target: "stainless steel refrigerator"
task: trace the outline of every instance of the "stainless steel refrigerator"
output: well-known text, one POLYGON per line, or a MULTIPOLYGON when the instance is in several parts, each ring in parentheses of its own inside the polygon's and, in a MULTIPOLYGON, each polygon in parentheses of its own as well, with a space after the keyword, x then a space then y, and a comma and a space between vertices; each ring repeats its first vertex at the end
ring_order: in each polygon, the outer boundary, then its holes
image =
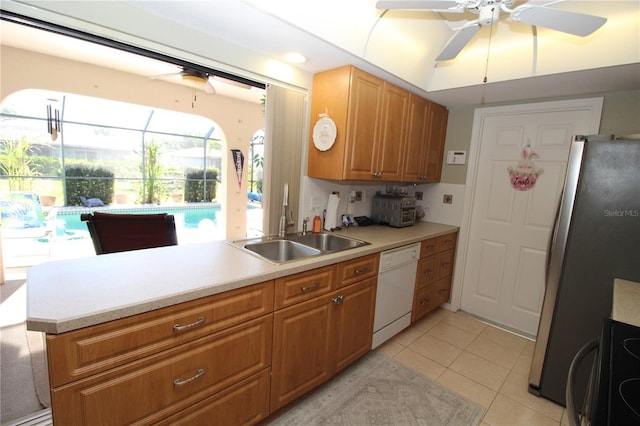
MULTIPOLYGON (((603 319, 611 316, 614 277, 640 282, 640 138, 634 139, 598 135, 576 137, 571 146, 565 183, 547 253, 546 287, 529 379, 529 391, 564 405, 567 376, 572 359, 582 346, 600 335, 603 319)), ((590 369, 589 362, 584 362, 576 382, 576 389, 586 389, 590 369)))

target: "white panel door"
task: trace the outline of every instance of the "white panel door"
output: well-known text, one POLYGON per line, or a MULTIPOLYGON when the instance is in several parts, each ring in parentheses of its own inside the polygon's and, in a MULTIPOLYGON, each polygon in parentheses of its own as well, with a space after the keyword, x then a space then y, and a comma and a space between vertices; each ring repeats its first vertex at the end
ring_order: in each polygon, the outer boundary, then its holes
POLYGON ((546 103, 539 106, 522 106, 522 111, 517 107, 487 109, 496 113, 476 114, 477 139, 479 150, 472 180, 473 191, 471 213, 467 216, 469 224, 461 306, 465 311, 529 335, 536 335, 544 292, 544 279, 547 244, 563 184, 570 145, 574 135, 597 133, 600 113, 598 108, 596 122, 592 105, 582 108, 567 108, 565 103, 554 109, 554 103, 546 103), (543 169, 534 186, 527 190, 516 190, 511 183, 508 169, 519 167, 531 167, 543 169), (528 162, 520 163, 526 157, 522 151, 527 147, 538 155, 528 162))

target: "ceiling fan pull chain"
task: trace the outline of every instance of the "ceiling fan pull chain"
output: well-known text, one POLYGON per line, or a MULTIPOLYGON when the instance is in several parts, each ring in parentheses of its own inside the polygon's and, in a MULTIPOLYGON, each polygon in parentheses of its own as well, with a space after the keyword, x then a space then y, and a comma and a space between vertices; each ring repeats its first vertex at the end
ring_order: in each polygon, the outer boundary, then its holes
MULTIPOLYGON (((490 23, 489 31, 490 31, 488 44, 487 57, 485 67, 485 74, 483 79, 483 83, 487 83, 488 66, 489 62, 490 49, 492 38, 492 33, 495 20, 492 20, 491 25, 490 23)), ((495 9, 495 7, 492 8, 492 14, 495 9)))

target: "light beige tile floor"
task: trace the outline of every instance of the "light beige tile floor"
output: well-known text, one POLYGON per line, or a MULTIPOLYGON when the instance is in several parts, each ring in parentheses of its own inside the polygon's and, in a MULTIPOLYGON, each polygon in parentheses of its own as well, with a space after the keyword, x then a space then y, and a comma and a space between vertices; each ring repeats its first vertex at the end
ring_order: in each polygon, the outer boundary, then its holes
POLYGON ((400 362, 457 393, 486 408, 480 426, 568 426, 565 408, 543 398, 536 397, 528 392, 528 376, 534 345, 532 341, 462 314, 438 309, 376 349, 391 356, 400 362))

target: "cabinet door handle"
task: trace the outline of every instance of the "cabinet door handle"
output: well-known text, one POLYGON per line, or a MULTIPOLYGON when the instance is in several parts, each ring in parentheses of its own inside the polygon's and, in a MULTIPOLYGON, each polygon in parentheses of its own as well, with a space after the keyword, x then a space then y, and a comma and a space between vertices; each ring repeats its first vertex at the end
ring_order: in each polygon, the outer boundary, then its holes
POLYGON ((354 272, 354 275, 360 275, 360 274, 369 272, 369 266, 366 266, 360 269, 356 269, 354 272))
POLYGON ((302 292, 307 292, 311 291, 320 287, 320 283, 318 282, 316 282, 308 286, 302 286, 301 289, 302 292))
POLYGON ((345 297, 344 295, 340 295, 332 299, 332 303, 335 305, 338 305, 344 302, 345 297))
POLYGON ((201 325, 205 323, 205 318, 204 316, 200 316, 195 322, 188 324, 184 325, 176 324, 173 325, 173 330, 176 331, 182 331, 201 325))
POLYGON ((424 299, 422 300, 421 300, 420 304, 421 306, 425 306, 429 303, 429 299, 424 299))
POLYGON ((185 379, 175 379, 173 382, 174 386, 178 387, 189 383, 201 377, 205 374, 205 370, 203 369, 199 369, 195 375, 189 378, 185 379))

